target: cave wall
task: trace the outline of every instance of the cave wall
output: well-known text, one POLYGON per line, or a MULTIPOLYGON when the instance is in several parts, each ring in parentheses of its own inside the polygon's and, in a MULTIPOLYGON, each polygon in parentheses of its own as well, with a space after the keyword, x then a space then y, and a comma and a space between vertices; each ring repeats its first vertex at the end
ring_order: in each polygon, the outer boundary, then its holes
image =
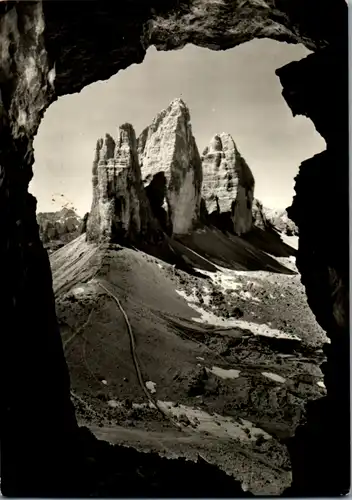
POLYGON ((216 50, 227 49, 255 38, 267 37, 290 43, 303 43, 316 53, 301 62, 277 72, 284 89, 283 95, 293 112, 308 115, 327 142, 326 152, 302 164, 296 183, 296 195, 289 215, 299 227, 300 237, 298 264, 312 310, 332 340, 325 372, 328 395, 324 404, 325 425, 313 440, 310 427, 291 445, 295 489, 304 494, 322 484, 316 470, 304 475, 298 462, 304 442, 311 461, 316 458, 317 448, 330 483, 324 485, 333 488, 329 467, 348 482, 343 466, 329 448, 333 443, 332 437, 321 449, 316 447, 321 437, 335 423, 333 406, 343 413, 337 441, 349 442, 349 424, 346 428, 346 385, 340 381, 348 375, 348 276, 348 196, 347 179, 348 143, 346 78, 347 6, 344 0, 244 0, 162 0, 109 2, 103 1, 27 1, 0 2, 0 268, 2 404, 1 442, 3 494, 65 494, 77 474, 76 422, 69 392, 69 378, 56 319, 49 262, 41 244, 35 219, 36 201, 27 191, 32 174, 33 139, 45 110, 59 96, 79 91, 92 82, 106 79, 133 63, 141 63, 149 46, 154 45, 161 50, 177 49, 189 43, 216 50), (335 109, 343 110, 345 118, 339 118, 335 109), (329 61, 330 71, 324 71, 325 61, 329 61), (317 217, 310 216, 313 207, 317 217))
MULTIPOLYGON (((322 367, 327 396, 307 405, 307 424, 299 429, 289 446, 293 467, 298 471, 294 476, 293 488, 308 494, 338 495, 338 487, 347 495, 350 485, 350 392, 349 275, 349 183, 348 62, 347 43, 335 45, 310 55, 301 61, 291 63, 276 71, 283 87, 282 93, 294 116, 300 114, 309 117, 326 142, 326 150, 303 162, 295 179, 295 195, 291 206, 287 210, 289 216, 299 227, 299 247, 296 261, 307 295, 308 302, 317 320, 327 333, 331 343, 324 348, 328 360, 322 367)), ((342 24, 341 29, 346 29, 346 24, 342 24)))

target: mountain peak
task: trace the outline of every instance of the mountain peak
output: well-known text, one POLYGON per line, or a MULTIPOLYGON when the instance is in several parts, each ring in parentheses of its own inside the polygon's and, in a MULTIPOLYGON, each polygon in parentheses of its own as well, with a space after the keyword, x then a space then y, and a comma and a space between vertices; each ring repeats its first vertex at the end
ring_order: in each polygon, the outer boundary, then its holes
POLYGON ((192 229, 200 214, 200 190, 202 175, 200 156, 192 132, 190 121, 190 114, 187 106, 181 98, 175 98, 168 107, 156 115, 151 125, 144 130, 138 139, 138 151, 144 183, 148 187, 156 175, 162 172, 165 176, 166 185, 165 206, 167 206, 167 224, 171 233, 178 234, 185 234, 192 229))
POLYGON ((188 110, 188 107, 185 102, 184 102, 182 98, 174 98, 169 105, 169 107, 187 108, 188 110))
POLYGON ((218 215, 226 213, 231 216, 233 227, 233 231, 237 234, 242 234, 251 230, 252 224, 252 205, 254 189, 254 178, 249 167, 240 154, 231 135, 228 133, 223 132, 213 136, 208 147, 204 151, 202 156, 203 178, 203 182, 202 193, 207 211, 210 215, 213 213, 218 215))

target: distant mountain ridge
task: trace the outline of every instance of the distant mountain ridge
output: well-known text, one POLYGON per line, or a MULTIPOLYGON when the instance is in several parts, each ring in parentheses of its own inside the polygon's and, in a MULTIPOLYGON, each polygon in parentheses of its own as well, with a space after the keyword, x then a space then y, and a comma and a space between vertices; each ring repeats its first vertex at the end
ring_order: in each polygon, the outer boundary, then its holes
POLYGON ((37 215, 37 221, 39 228, 40 237, 44 245, 50 253, 68 243, 76 238, 81 234, 83 222, 83 219, 72 209, 64 207, 60 210, 55 212, 39 212, 37 215))

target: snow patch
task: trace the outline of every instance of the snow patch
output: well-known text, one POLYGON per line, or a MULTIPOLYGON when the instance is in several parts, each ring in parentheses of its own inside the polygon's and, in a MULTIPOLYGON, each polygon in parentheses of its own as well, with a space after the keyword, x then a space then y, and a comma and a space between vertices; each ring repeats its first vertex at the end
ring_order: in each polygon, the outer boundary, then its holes
POLYGON ((211 415, 207 412, 183 405, 175 406, 174 402, 158 401, 158 406, 171 415, 182 420, 182 416, 186 416, 195 432, 201 433, 205 432, 219 438, 231 439, 243 442, 255 442, 261 435, 266 441, 273 438, 263 430, 255 426, 250 422, 241 418, 241 422, 236 421, 231 417, 224 417, 216 413, 211 415))
POLYGON ((323 381, 318 381, 317 384, 319 387, 327 389, 326 388, 326 387, 323 381))
POLYGON ((210 294, 211 290, 208 288, 204 286, 203 289, 203 300, 205 305, 209 306, 210 302, 210 294))
POLYGON ((187 295, 185 291, 181 290, 176 290, 178 289, 174 290, 183 298, 188 302, 191 302, 190 298, 191 297, 187 295))
POLYGON ((210 369, 206 368, 206 371, 214 374, 221 378, 226 379, 234 379, 239 377, 240 371, 241 370, 233 369, 225 369, 215 366, 214 366, 210 369))
POLYGON ((252 295, 249 291, 245 291, 241 290, 238 294, 235 291, 235 295, 237 295, 243 299, 246 300, 251 300, 255 302, 260 303, 260 300, 252 295))
POLYGON ((283 383, 287 382, 285 381, 287 380, 279 375, 269 372, 262 372, 262 375, 276 382, 283 383))
MULTIPOLYGON (((289 236, 284 233, 281 233, 280 236, 283 242, 290 246, 296 250, 298 250, 298 236, 294 235, 293 236, 289 236)), ((295 259, 295 257, 292 258, 295 259)))
POLYGON ((156 393, 156 383, 155 383, 151 381, 147 381, 145 384, 147 389, 153 394, 156 393))
POLYGON ((221 318, 210 312, 207 312, 193 304, 189 305, 202 316, 199 318, 192 318, 193 321, 200 323, 204 323, 215 326, 225 327, 227 328, 236 327, 250 331, 254 335, 266 336, 267 337, 301 341, 301 339, 297 336, 293 334, 289 334, 280 330, 269 327, 266 323, 256 323, 233 318, 221 318))
POLYGON ((122 403, 120 403, 115 400, 109 400, 107 404, 112 408, 115 408, 123 406, 120 404, 122 403))

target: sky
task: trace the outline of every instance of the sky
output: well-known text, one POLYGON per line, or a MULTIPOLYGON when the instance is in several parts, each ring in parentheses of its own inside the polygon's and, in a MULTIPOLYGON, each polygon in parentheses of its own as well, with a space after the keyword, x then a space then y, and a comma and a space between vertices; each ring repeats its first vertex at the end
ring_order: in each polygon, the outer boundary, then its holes
POLYGON ((65 205, 74 207, 80 216, 90 210, 92 196, 91 173, 95 147, 98 138, 108 133, 114 136, 119 125, 128 122, 133 125, 137 135, 150 124, 157 113, 166 107, 174 98, 181 97, 190 109, 192 128, 200 154, 216 133, 226 132, 231 134, 240 152, 252 170, 255 180, 255 196, 266 206, 272 208, 284 208, 291 204, 294 193, 294 178, 302 161, 325 149, 325 143, 310 120, 300 116, 294 117, 281 95, 282 88, 275 73, 276 69, 292 61, 302 59, 310 52, 302 45, 290 45, 265 39, 252 41, 230 50, 218 52, 189 45, 180 50, 169 52, 157 52, 153 46, 149 49, 143 62, 119 72, 108 80, 97 82, 86 87, 79 93, 61 97, 49 107, 45 114, 34 142, 35 155, 34 176, 28 189, 38 200, 37 211, 54 211, 65 205))

